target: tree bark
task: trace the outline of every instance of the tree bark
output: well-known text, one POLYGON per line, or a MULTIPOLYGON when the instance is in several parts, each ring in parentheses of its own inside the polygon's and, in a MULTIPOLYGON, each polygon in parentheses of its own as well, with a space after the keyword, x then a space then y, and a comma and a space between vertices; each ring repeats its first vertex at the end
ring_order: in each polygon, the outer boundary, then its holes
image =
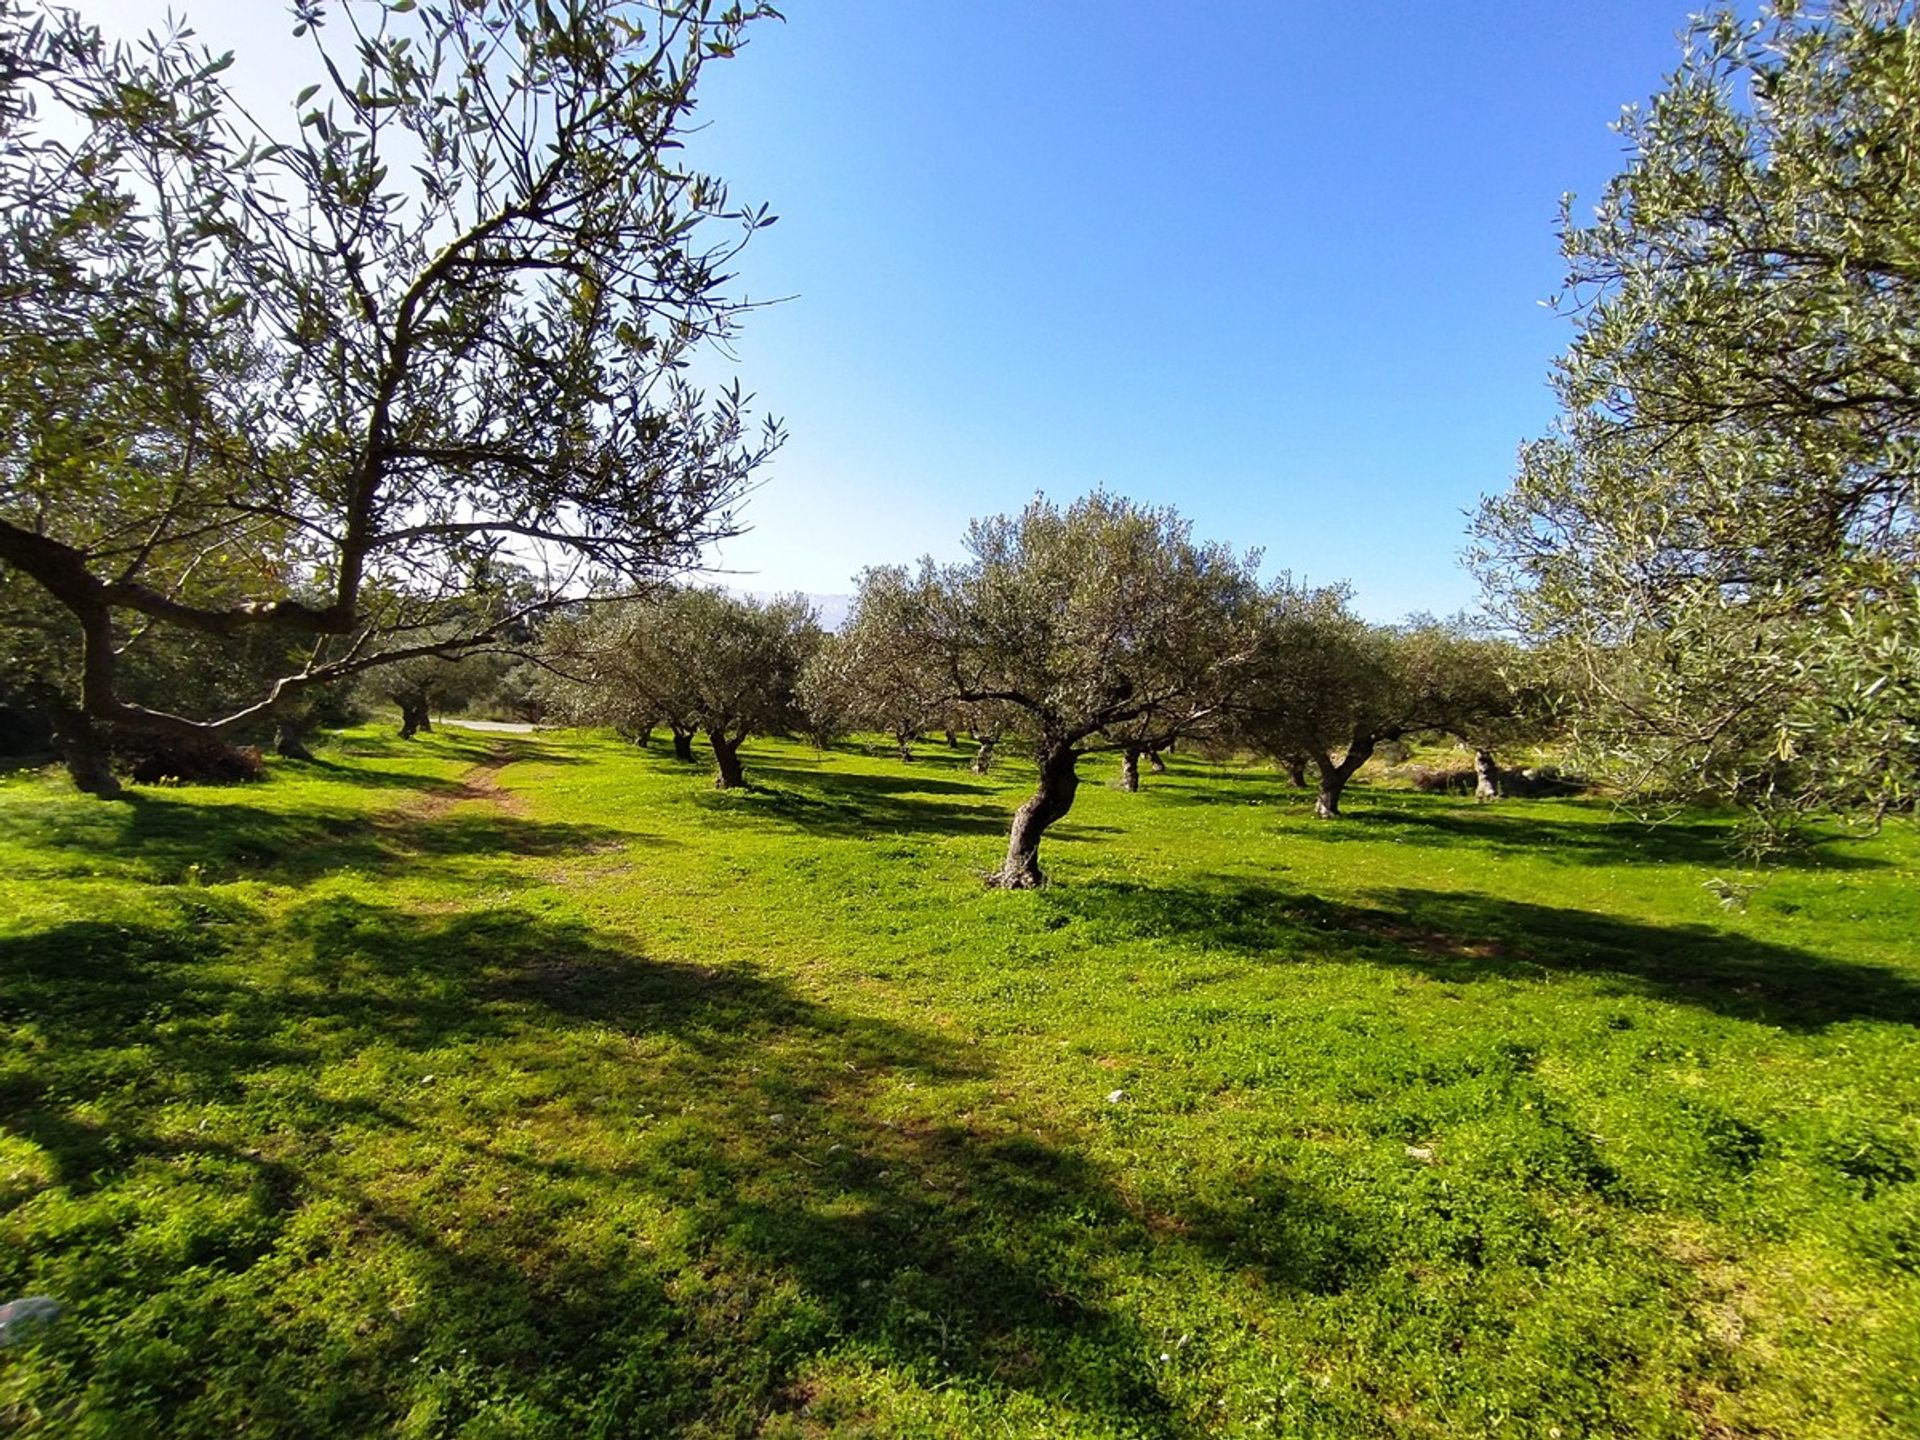
POLYGON ((1346 784, 1371 756, 1376 742, 1374 737, 1355 735, 1341 761, 1336 765, 1325 751, 1313 757, 1320 782, 1315 805, 1316 817, 1325 821, 1340 818, 1339 804, 1346 784))
POLYGON ((696 758, 692 749, 695 731, 674 726, 672 730, 674 759, 692 763, 696 758))
POLYGON ((1044 831, 1070 811, 1078 787, 1077 764, 1079 753, 1070 743, 1043 744, 1037 756, 1039 778, 1036 792, 1015 812, 1005 861, 1000 870, 988 877, 988 884, 999 889, 1036 889, 1048 883, 1037 859, 1044 831))
POLYGON ((1288 755, 1281 758, 1281 762, 1292 786, 1303 789, 1307 787, 1307 778, 1306 773, 1307 757, 1300 755, 1288 755))
POLYGON ((304 719, 293 717, 281 717, 276 721, 273 744, 274 753, 289 759, 312 761, 314 757, 305 742, 308 725, 304 719))
POLYGON ((989 773, 998 741, 998 736, 977 737, 977 750, 970 763, 972 774, 983 775, 989 773))
POLYGON ((1483 748, 1476 751, 1474 761, 1476 780, 1476 800, 1483 803, 1499 799, 1503 773, 1491 752, 1483 748))
POLYGON ((55 739, 65 765, 77 789, 86 794, 107 798, 120 795, 121 786, 111 767, 109 749, 99 727, 83 712, 73 711, 60 718, 55 739))
POLYGON ((431 733, 433 729, 428 701, 422 700, 401 700, 400 704, 402 713, 401 739, 412 739, 416 733, 431 733))
POLYGON ((743 739, 729 739, 720 734, 709 732, 708 737, 715 759, 717 769, 715 789, 725 790, 744 786, 744 775, 738 752, 743 739))
POLYGON ((950 749, 955 749, 959 748, 959 741, 956 732, 951 728, 945 728, 944 733, 946 743, 950 749))
POLYGON ((896 731, 895 736, 898 755, 903 762, 912 763, 914 759, 911 747, 912 742, 918 738, 917 734, 906 732, 896 731))
POLYGON ((1123 792, 1134 793, 1139 790, 1139 762, 1141 751, 1134 748, 1124 748, 1122 752, 1120 788, 1123 792))
POLYGON ((107 799, 121 794, 121 786, 112 769, 106 728, 97 717, 114 701, 117 658, 109 609, 102 605, 80 605, 54 591, 80 620, 82 639, 82 667, 80 704, 59 717, 55 739, 73 783, 83 793, 107 799))
POLYGON ((1149 768, 1152 773, 1159 775, 1167 773, 1167 768, 1159 749, 1150 749, 1145 752, 1149 768))

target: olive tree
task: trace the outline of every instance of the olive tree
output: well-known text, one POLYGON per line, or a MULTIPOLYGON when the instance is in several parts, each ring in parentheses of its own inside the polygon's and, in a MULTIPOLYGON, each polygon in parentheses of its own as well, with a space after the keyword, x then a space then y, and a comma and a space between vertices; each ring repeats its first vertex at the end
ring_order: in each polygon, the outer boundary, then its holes
POLYGON ((1038 859, 1043 833, 1070 811, 1077 789, 1079 759, 1090 750, 1117 748, 1110 734, 1135 722, 1176 729, 1220 708, 1248 641, 1254 558, 1191 539, 1191 528, 1173 512, 1096 492, 1062 508, 1038 498, 1017 515, 976 520, 966 535, 967 560, 943 569, 929 586, 920 640, 938 659, 953 700, 992 707, 1034 746, 1038 786, 1015 814, 1004 861, 989 882, 1004 888, 1033 888, 1046 882, 1038 859))
POLYGON ((690 355, 733 332, 744 307, 726 267, 742 242, 771 218, 679 158, 702 67, 736 49, 762 5, 641 7, 616 0, 460 0, 426 4, 293 0, 291 21, 314 44, 314 81, 294 97, 295 124, 263 129, 227 95, 222 56, 177 30, 132 46, 110 44, 71 13, 0 0, 0 565, 30 578, 74 618, 75 684, 61 732, 72 773, 86 790, 115 788, 100 752, 109 730, 207 736, 258 720, 307 690, 389 662, 483 646, 587 586, 640 584, 691 561, 707 541, 737 531, 731 508, 781 437, 771 424, 755 431, 738 388, 710 397, 685 378, 690 355), (297 659, 248 692, 200 696, 169 709, 128 698, 120 658, 129 635, 154 626, 235 642, 260 633, 293 639, 297 659), (540 574, 539 594, 508 610, 466 603, 467 577, 505 555, 540 574))
POLYGON ((916 573, 903 566, 881 566, 863 571, 846 622, 820 648, 801 680, 801 702, 810 715, 833 716, 838 726, 878 730, 892 737, 901 760, 912 761, 912 746, 927 729, 948 719, 952 707, 937 658, 918 641, 912 617, 925 611, 932 575, 926 570, 916 573))
POLYGON ((642 715, 674 725, 677 753, 684 753, 680 739, 697 728, 707 737, 716 765, 716 788, 729 789, 745 783, 739 748, 750 735, 785 733, 804 723, 796 697, 799 677, 822 641, 812 606, 800 595, 762 602, 704 588, 678 588, 597 610, 585 622, 551 638, 548 662, 571 675, 588 696, 585 713, 642 715))
POLYGON ((1511 489, 1480 508, 1472 557, 1493 603, 1528 637, 1543 669, 1567 689, 1571 734, 1585 760, 1637 794, 1733 799, 1782 824, 1813 810, 1877 814, 1911 799, 1920 769, 1920 464, 1920 346, 1920 193, 1910 163, 1920 144, 1920 30, 1908 5, 1841 0, 1825 7, 1773 6, 1751 22, 1716 13, 1694 23, 1681 66, 1651 103, 1621 121, 1629 158, 1588 223, 1563 222, 1568 309, 1579 330, 1555 377, 1563 412, 1554 433, 1525 447, 1511 489))
MULTIPOLYGON (((1445 731, 1485 751, 1501 721, 1515 713, 1519 702, 1495 660, 1495 648, 1474 638, 1460 622, 1442 623, 1421 615, 1400 626, 1371 625, 1353 611, 1346 586, 1309 587, 1284 577, 1266 591, 1257 645, 1232 704, 1237 737, 1286 765, 1298 784, 1309 762, 1316 774, 1315 814, 1323 820, 1338 819, 1346 786, 1382 743, 1422 731, 1445 731)), ((1490 752, 1484 754, 1485 771, 1496 769, 1490 752)))
POLYGON ((1443 621, 1424 614, 1411 617, 1392 633, 1401 691, 1411 714, 1428 716, 1433 722, 1428 728, 1450 736, 1473 752, 1476 799, 1492 802, 1504 792, 1508 775, 1495 753, 1504 746, 1535 741, 1550 733, 1552 722, 1551 698, 1530 672, 1528 657, 1510 640, 1494 635, 1464 615, 1443 621))
POLYGON ((401 717, 400 737, 406 739, 433 731, 432 716, 435 711, 461 707, 476 699, 498 675, 498 667, 488 663, 489 657, 471 653, 449 659, 429 654, 398 661, 368 673, 369 686, 400 709, 401 717))

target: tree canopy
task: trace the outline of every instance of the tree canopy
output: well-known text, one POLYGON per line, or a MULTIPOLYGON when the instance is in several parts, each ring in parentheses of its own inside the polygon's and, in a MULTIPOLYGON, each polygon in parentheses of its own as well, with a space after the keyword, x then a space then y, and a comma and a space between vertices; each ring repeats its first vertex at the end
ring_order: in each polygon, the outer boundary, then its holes
POLYGON ((929 578, 920 644, 938 659, 949 696, 962 704, 992 706, 1034 744, 1040 785, 1015 817, 1006 860, 994 878, 1003 886, 1022 889, 1044 883, 1037 856, 1044 829, 1068 813, 1078 781, 1077 761, 1089 749, 1116 747, 1113 731, 1139 722, 1173 732, 1220 708, 1250 641, 1254 557, 1191 539, 1191 526, 1174 512, 1095 492, 1063 508, 1038 498, 1020 513, 974 521, 965 539, 969 558, 929 578))
POLYGON ((669 723, 677 732, 704 731, 716 759, 716 788, 728 789, 745 783, 738 749, 749 735, 787 732, 803 723, 796 696, 800 676, 822 640, 812 605, 798 595, 761 602, 702 587, 672 589, 597 609, 576 626, 556 627, 548 645, 551 662, 574 676, 574 718, 628 726, 643 732, 656 723, 669 723))
POLYGON ((930 568, 917 572, 898 565, 872 567, 860 574, 856 596, 845 623, 819 648, 801 681, 801 701, 816 722, 832 720, 825 728, 848 726, 880 730, 892 737, 902 759, 912 760, 911 746, 925 730, 945 719, 954 706, 937 656, 924 643, 921 621, 932 601, 931 587, 937 583, 930 568))
POLYGON ((74 616, 81 653, 65 736, 76 779, 111 790, 97 753, 105 726, 203 734, 258 717, 299 690, 397 659, 484 643, 591 582, 636 584, 692 560, 705 542, 735 530, 730 507, 780 440, 776 426, 753 431, 742 393, 704 394, 684 374, 691 353, 732 333, 746 302, 732 292, 729 259, 769 218, 678 158, 702 66, 734 50, 762 6, 636 8, 613 0, 463 0, 459 5, 294 4, 296 31, 313 39, 320 82, 300 93, 295 133, 266 135, 223 88, 228 61, 176 31, 134 46, 110 44, 71 14, 0 0, 0 496, 0 563, 30 577, 74 616), (154 627, 232 638, 267 631, 302 639, 301 657, 257 689, 158 708, 125 697, 117 658, 131 631, 154 627), (490 612, 466 602, 469 576, 504 555, 537 571, 541 593, 514 610, 490 612))
POLYGON ((1524 448, 1513 487, 1478 512, 1472 557, 1496 606, 1536 645, 1544 670, 1568 690, 1573 734, 1593 763, 1641 794, 1733 798, 1780 822, 1818 809, 1878 813, 1912 799, 1920 757, 1920 527, 1915 524, 1920 457, 1920 28, 1907 4, 1841 2, 1822 9, 1780 5, 1747 22, 1723 12, 1696 22, 1681 66, 1653 102, 1621 122, 1631 156, 1588 223, 1564 222, 1568 309, 1580 330, 1554 377, 1564 411, 1555 433, 1524 448))

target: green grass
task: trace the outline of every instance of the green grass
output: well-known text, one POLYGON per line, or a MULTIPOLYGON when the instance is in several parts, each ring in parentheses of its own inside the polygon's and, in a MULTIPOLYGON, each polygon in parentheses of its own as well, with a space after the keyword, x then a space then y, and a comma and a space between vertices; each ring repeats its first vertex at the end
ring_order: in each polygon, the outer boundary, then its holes
POLYGON ((439 734, 410 745, 362 731, 250 788, 148 790, 101 804, 33 775, 0 782, 0 1297, 46 1292, 69 1308, 36 1344, 0 1352, 0 1428, 27 1435, 790 1436, 1861 1436, 1920 1432, 1920 847, 1910 825, 1762 877, 1734 870, 1716 820, 1649 831, 1589 800, 1504 803, 1358 789, 1345 822, 1319 825, 1281 778, 1185 760, 1123 796, 1100 761, 1044 853, 1055 887, 1025 896, 983 889, 1026 776, 1013 764, 984 782, 938 745, 914 763, 767 742, 749 751, 749 793, 715 794, 703 772, 600 736, 439 734), (1731 911, 1704 882, 1761 883, 1731 911))

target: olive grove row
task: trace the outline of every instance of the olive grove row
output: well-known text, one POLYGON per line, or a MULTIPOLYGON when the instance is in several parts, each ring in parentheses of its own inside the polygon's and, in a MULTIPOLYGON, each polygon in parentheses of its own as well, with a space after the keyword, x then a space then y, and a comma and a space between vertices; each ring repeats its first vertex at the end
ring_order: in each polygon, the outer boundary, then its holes
MULTIPOLYGON (((1043 782, 1017 824, 1007 883, 1036 876, 1038 835, 1071 801, 1077 757, 1095 745, 1144 754, 1173 737, 1220 731, 1319 774, 1327 810, 1373 738, 1419 724, 1472 729, 1502 713, 1479 640, 1453 626, 1362 626, 1339 591, 1257 585, 1244 558, 1194 542, 1172 515, 1101 497, 977 524, 963 565, 871 571, 847 634, 824 641, 793 608, 660 591, 743 525, 737 509, 784 438, 737 386, 709 393, 688 382, 690 361, 725 345, 751 306, 729 267, 771 216, 683 158, 701 72, 739 52, 767 5, 606 0, 293 0, 289 21, 315 53, 284 125, 236 103, 226 85, 232 58, 171 23, 136 44, 112 44, 78 14, 37 0, 0 0, 0 748, 57 753, 81 789, 111 796, 130 751, 210 747, 331 718, 350 684, 396 698, 419 724, 442 663, 573 647, 615 704, 623 649, 663 692, 674 634, 792 632, 772 669, 815 726, 862 723, 908 736, 921 715, 1034 745, 1043 782), (651 596, 582 617, 584 596, 651 596)), ((1736 802, 1772 833, 1813 815, 1879 818, 1914 806, 1920 770, 1920 18, 1910 2, 1836 0, 1700 17, 1661 92, 1620 120, 1627 160, 1588 219, 1562 216, 1570 345, 1554 376, 1561 417, 1473 517, 1468 559, 1533 688, 1549 690, 1578 762, 1633 794, 1736 802)), ((739 697, 646 700, 635 715, 707 731, 726 777, 742 733, 773 722, 739 697)), ((726 647, 684 657, 718 670, 726 647)))
POLYGON ((1119 752, 1125 788, 1135 787, 1139 760, 1187 740, 1250 748, 1318 778, 1317 814, 1337 818, 1345 785, 1382 741, 1421 731, 1445 731, 1479 748, 1487 785, 1495 783, 1490 747, 1538 720, 1506 677, 1517 652, 1456 622, 1377 627, 1356 617, 1342 588, 1259 582, 1253 556, 1196 541, 1177 514, 1096 492, 1062 508, 1039 498, 1019 514, 974 522, 962 563, 868 569, 844 627, 826 635, 799 597, 760 603, 708 589, 683 588, 588 610, 546 632, 555 703, 562 715, 643 736, 663 725, 684 756, 696 732, 710 743, 722 789, 743 783, 740 745, 749 734, 800 730, 820 739, 855 728, 890 734, 904 759, 926 730, 967 731, 975 740, 980 769, 1003 741, 1018 740, 1037 765, 1037 789, 1016 813, 997 885, 1021 889, 1041 884, 1040 840, 1072 808, 1083 758, 1093 751, 1119 752))

